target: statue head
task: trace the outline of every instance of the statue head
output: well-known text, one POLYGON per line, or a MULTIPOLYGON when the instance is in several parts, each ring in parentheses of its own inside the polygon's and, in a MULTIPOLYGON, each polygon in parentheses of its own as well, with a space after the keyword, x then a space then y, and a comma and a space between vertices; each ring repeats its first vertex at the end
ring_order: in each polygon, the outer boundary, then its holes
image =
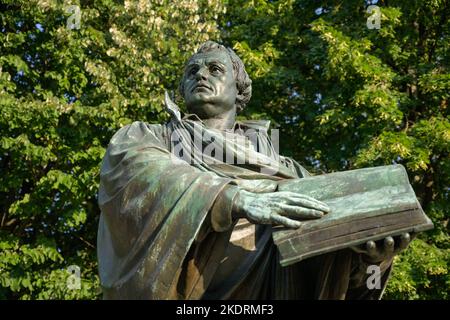
POLYGON ((246 71, 243 63, 233 50, 217 43, 212 41, 206 41, 198 50, 187 62, 182 80, 179 87, 179 91, 185 100, 188 111, 196 114, 201 118, 212 118, 226 112, 238 112, 242 110, 249 101, 251 96, 251 81, 246 71))

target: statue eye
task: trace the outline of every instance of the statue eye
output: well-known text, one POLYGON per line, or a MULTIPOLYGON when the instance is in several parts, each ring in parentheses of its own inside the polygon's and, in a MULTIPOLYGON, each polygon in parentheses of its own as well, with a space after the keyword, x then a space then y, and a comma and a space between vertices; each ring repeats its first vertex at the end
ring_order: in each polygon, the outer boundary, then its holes
POLYGON ((192 67, 188 72, 189 75, 195 75, 198 71, 198 67, 192 67))
POLYGON ((218 74, 222 72, 222 70, 219 66, 215 65, 211 65, 209 69, 210 69, 210 72, 214 74, 218 74))

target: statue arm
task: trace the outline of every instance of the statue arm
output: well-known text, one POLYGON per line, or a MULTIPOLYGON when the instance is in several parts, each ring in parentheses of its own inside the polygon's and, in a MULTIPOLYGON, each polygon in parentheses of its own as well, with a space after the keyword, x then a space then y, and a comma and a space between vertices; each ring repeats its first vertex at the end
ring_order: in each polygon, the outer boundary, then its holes
POLYGON ((212 228, 217 232, 223 232, 227 230, 232 226, 233 222, 237 218, 236 211, 233 212, 233 209, 236 197, 238 194, 239 190, 238 186, 228 185, 227 184, 221 192, 217 197, 212 208, 210 212, 211 222, 212 228))

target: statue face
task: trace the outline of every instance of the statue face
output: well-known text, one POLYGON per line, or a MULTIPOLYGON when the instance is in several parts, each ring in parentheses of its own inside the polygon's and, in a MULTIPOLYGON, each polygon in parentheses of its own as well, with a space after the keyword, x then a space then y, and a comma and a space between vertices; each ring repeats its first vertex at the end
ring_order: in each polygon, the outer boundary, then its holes
POLYGON ((197 54, 188 62, 185 70, 184 85, 184 96, 187 108, 190 113, 194 113, 202 119, 207 119, 216 117, 235 109, 236 98, 238 93, 234 76, 232 63, 227 53, 217 50, 205 53, 197 54))

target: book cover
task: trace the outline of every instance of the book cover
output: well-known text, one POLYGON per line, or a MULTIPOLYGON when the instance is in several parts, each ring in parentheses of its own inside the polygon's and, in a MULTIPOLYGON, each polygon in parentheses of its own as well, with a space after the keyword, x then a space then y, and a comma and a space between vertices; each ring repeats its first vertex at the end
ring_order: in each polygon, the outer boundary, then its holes
POLYGON ((395 236, 407 232, 420 232, 433 228, 433 224, 423 211, 409 182, 406 171, 402 165, 391 165, 332 173, 299 179, 287 180, 279 183, 279 191, 289 191, 305 194, 324 202, 331 208, 331 212, 319 219, 304 221, 299 229, 273 228, 273 239, 278 248, 281 258, 280 262, 284 267, 313 256, 361 244, 370 240, 378 240, 388 236, 395 236))

